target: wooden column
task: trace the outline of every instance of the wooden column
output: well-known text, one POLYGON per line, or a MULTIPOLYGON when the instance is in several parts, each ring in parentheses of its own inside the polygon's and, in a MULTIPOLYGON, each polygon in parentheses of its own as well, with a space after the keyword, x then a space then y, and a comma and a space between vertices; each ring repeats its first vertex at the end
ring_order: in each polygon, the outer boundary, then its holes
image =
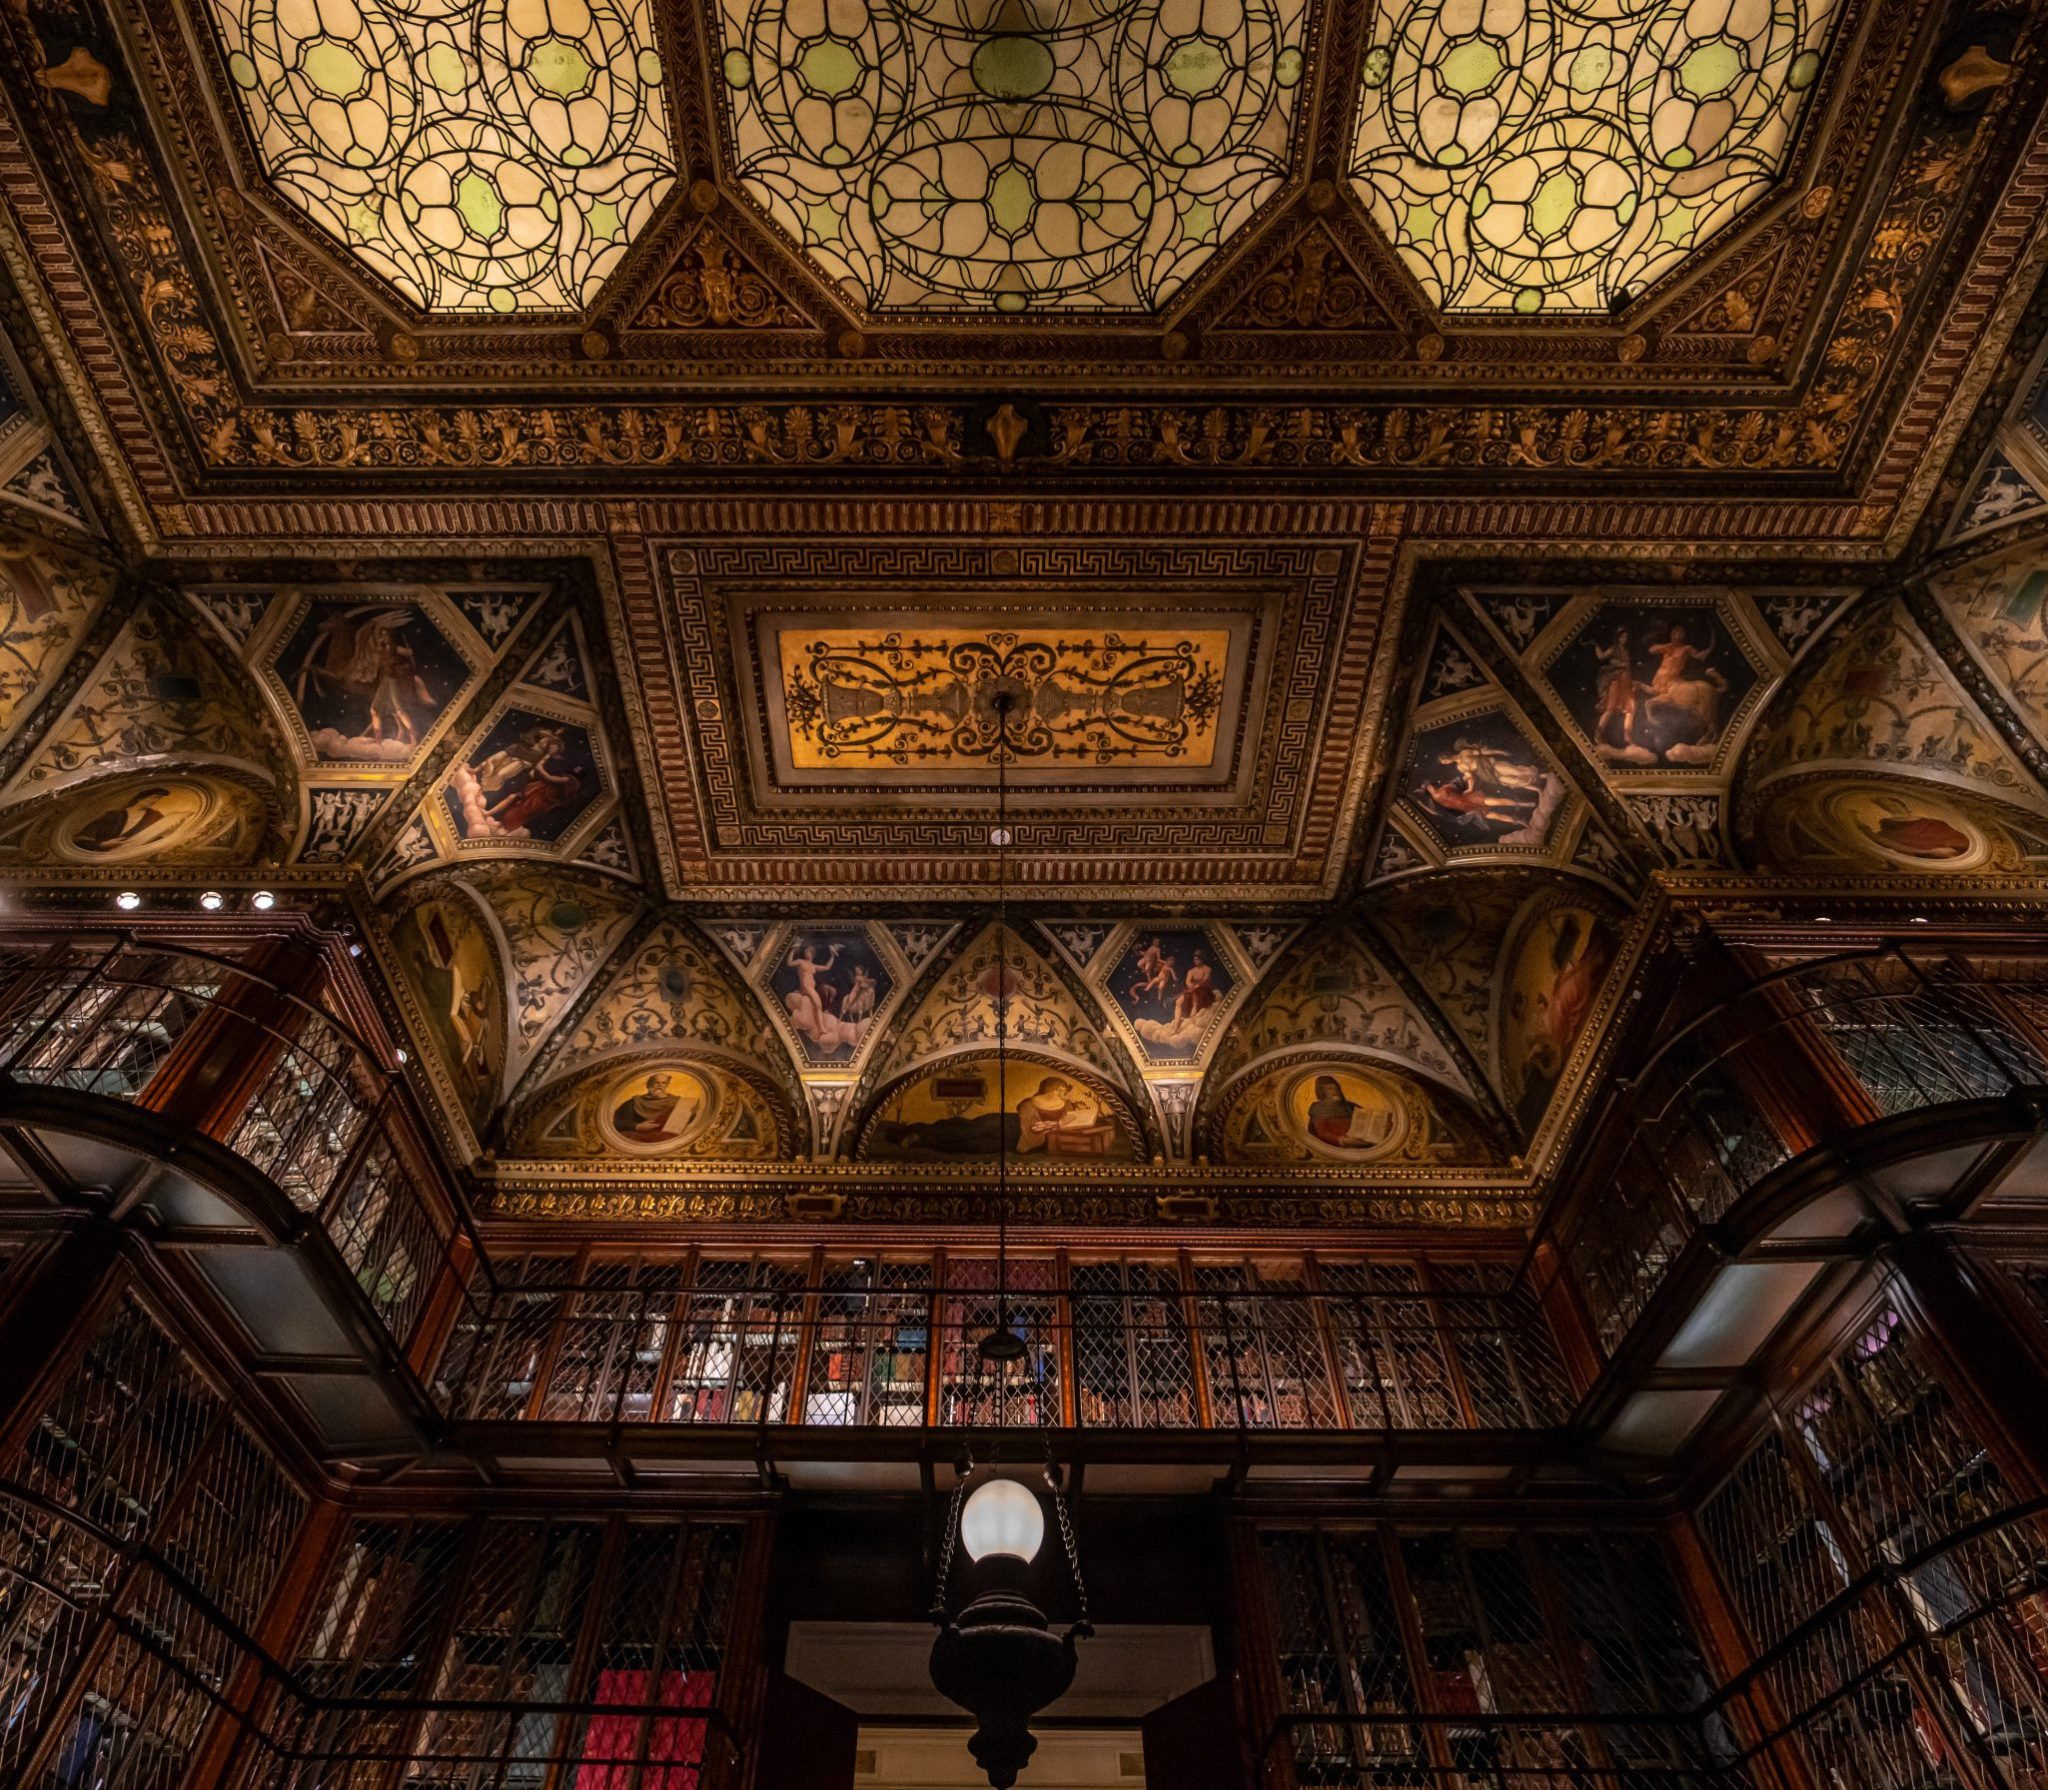
POLYGON ((123 1241, 123 1228, 98 1213, 81 1213, 63 1227, 26 1270, 19 1291, 0 1312, 0 1439, 19 1435, 23 1412, 38 1407, 54 1373, 88 1333, 89 1322, 114 1279, 123 1241))
POLYGON ((1946 1234, 1920 1230, 1891 1240, 1880 1255, 1893 1270, 1893 1289, 1910 1309, 1909 1315, 1952 1370, 1956 1397, 2013 1481, 2015 1499, 2048 1494, 2048 1373, 2030 1337, 2010 1324, 2003 1304, 1978 1267, 1956 1250, 1946 1234))

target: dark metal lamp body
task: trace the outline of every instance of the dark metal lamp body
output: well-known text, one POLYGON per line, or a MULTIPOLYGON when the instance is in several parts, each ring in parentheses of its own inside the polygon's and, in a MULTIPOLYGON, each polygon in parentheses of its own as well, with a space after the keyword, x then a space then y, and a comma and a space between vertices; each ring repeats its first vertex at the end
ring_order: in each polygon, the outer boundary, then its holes
MULTIPOLYGON (((1046 1618, 1019 1588, 1002 1584, 983 1592, 937 1634, 930 1660, 931 1681, 941 1693, 976 1716, 980 1725, 969 1741, 970 1752, 996 1790, 1009 1790, 1037 1747, 1028 1720, 1067 1691, 1076 1673, 1075 1629, 1058 1639, 1048 1630, 1046 1618)), ((999 1563, 987 1560, 984 1570, 999 1563)))

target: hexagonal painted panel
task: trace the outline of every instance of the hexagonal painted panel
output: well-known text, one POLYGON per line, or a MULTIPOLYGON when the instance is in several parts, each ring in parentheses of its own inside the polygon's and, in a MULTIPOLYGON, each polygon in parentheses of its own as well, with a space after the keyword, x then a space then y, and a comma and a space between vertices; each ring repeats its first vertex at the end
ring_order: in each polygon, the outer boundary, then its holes
POLYGON ((1292 158, 1311 0, 715 0, 724 47, 721 70, 734 168, 749 195, 855 303, 874 311, 1147 312, 1165 304, 1282 185, 1292 158))
POLYGON ((1847 0, 1396 0, 1378 10, 1367 55, 1351 176, 1355 191, 1432 300, 1446 312, 1599 313, 1640 292, 1760 200, 1785 169, 1802 113, 1839 35, 1847 0))
POLYGON ((278 190, 361 262, 425 311, 500 313, 577 310, 590 300, 675 184, 677 171, 661 89, 663 73, 649 0, 208 0, 228 69, 263 166, 278 190))

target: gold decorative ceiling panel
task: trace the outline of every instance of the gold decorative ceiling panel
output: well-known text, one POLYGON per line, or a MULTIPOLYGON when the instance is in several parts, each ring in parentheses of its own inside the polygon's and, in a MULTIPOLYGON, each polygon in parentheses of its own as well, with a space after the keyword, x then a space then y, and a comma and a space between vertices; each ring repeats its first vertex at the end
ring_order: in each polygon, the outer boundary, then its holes
POLYGON ((1153 612, 1049 614, 1042 600, 1027 600, 1018 619, 1002 615, 991 605, 966 615, 927 605, 845 626, 833 616, 752 615, 757 666, 767 703, 767 733, 778 785, 842 782, 853 772, 914 787, 947 780, 985 786, 1001 746, 1018 789, 1076 783, 1105 771, 1144 773, 1152 783, 1199 786, 1227 774, 1267 604, 1207 612, 1197 603, 1191 623, 1153 612), (1006 725, 996 710, 997 693, 1012 694, 1017 706, 1006 725))
POLYGON ((858 891, 973 888, 993 873, 986 832, 994 798, 995 692, 1015 692, 1010 779, 1037 885, 1166 892, 1210 879, 1268 896, 1318 892, 1338 874, 1364 782, 1359 752, 1392 542, 1209 536, 1210 510, 1160 515, 1161 538, 1037 536, 993 548, 948 538, 827 539, 804 528, 785 538, 698 539, 651 548, 654 581, 627 581, 624 621, 645 674, 656 788, 675 887, 712 886, 739 896, 791 879, 820 900, 858 891))

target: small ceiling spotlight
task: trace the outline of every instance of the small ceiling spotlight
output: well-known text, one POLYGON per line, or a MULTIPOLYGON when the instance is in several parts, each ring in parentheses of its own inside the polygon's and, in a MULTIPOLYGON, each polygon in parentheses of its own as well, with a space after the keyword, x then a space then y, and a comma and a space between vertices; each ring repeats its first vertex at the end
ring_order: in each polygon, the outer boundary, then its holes
POLYGON ((398 1064, 403 1067, 409 1060, 408 1052, 404 1048, 400 1047, 395 1050, 395 1057, 398 1064))
POLYGON ((200 895, 199 904, 202 909, 209 912, 216 912, 222 909, 225 903, 225 896, 217 890, 207 890, 200 895))
POLYGON ((1911 919, 1910 923, 1917 925, 1925 925, 1930 924, 1929 917, 1922 915, 1913 915, 1911 919))
POLYGON ((359 958, 363 953, 363 946, 358 942, 350 942, 347 948, 348 954, 351 958, 359 958))
POLYGON ((123 911, 134 911, 142 907, 142 897, 137 891, 125 890, 117 894, 115 901, 116 906, 123 911))
POLYGON ((274 907, 276 902, 276 897, 273 892, 266 890, 260 890, 251 895, 251 905, 259 911, 268 911, 274 907))
POLYGON ((1832 924, 1832 916, 1824 914, 1814 916, 1817 923, 1824 924, 1832 924))

